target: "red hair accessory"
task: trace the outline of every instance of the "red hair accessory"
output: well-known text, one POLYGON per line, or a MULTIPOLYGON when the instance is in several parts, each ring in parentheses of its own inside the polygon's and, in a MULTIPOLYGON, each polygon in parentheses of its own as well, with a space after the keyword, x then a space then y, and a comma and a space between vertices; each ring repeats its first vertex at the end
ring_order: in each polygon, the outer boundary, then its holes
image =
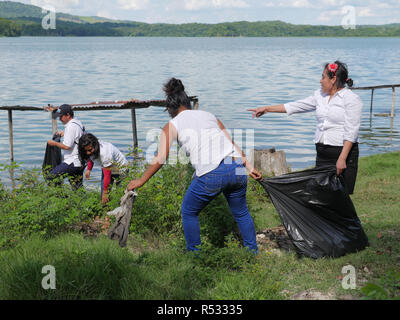
POLYGON ((336 72, 338 69, 338 65, 335 63, 331 64, 328 64, 327 69, 328 67, 328 71, 333 72, 336 76, 336 72))

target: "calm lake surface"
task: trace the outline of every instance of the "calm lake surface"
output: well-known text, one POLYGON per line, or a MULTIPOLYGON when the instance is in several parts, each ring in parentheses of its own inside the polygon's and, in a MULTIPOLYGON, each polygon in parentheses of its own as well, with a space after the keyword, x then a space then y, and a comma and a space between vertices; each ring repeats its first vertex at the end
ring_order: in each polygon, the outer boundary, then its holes
MULTIPOLYGON (((306 97, 318 89, 323 64, 338 59, 348 64, 350 75, 356 86, 365 86, 400 83, 400 38, 101 38, 22 37, 18 38, 0 38, 0 105, 22 105, 35 106, 83 103, 105 100, 128 100, 132 98, 143 100, 164 99, 162 86, 171 76, 182 79, 188 94, 198 96, 200 109, 212 112, 235 134, 235 139, 246 151, 246 143, 253 138, 249 130, 254 129, 254 143, 256 148, 273 148, 285 151, 288 164, 294 169, 301 169, 313 165, 315 160, 315 148, 313 140, 316 122, 314 113, 299 114, 289 117, 285 114, 268 114, 259 119, 251 119, 251 114, 247 109, 265 105, 285 103, 306 97), (243 130, 241 137, 239 129, 243 130)), ((46 142, 51 136, 51 120, 48 112, 13 112, 15 162, 23 162, 22 168, 39 168, 43 160, 46 142)), ((370 91, 357 91, 364 103, 362 123, 360 131, 360 156, 400 150, 400 97, 398 88, 396 110, 398 114, 395 118, 370 116, 370 91)), ((131 114, 129 110, 119 111, 76 112, 76 116, 85 124, 87 130, 102 139, 110 142, 126 153, 132 142, 131 114)), ((146 138, 148 133, 160 128, 169 120, 168 114, 158 107, 137 110, 139 147, 145 151, 156 142, 146 138)), ((8 123, 6 111, 0 111, 0 163, 9 163, 8 123)), ((391 89, 375 90, 373 113, 390 113, 392 101, 391 89)), ((2 182, 9 185, 9 173, 3 172, 0 176, 2 182)), ((93 176, 92 183, 98 180, 100 171, 98 167, 93 176)), ((59 121, 58 128, 63 130, 63 126, 59 121)))

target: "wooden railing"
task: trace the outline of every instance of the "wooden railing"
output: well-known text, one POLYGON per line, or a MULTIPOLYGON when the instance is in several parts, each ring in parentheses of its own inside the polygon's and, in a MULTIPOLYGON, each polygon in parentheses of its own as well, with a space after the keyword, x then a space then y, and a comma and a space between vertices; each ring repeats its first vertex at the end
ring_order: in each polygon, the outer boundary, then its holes
MULTIPOLYGON (((162 107, 166 106, 166 100, 150 100, 144 101, 132 99, 128 101, 110 101, 94 102, 86 104, 71 104, 74 111, 122 110, 129 109, 131 110, 133 141, 133 145, 135 149, 138 147, 137 126, 136 119, 136 109, 147 108, 151 106, 162 107)), ((8 111, 9 142, 10 148, 10 157, 11 161, 14 161, 13 139, 13 122, 12 111, 46 111, 51 113, 55 109, 50 105, 43 107, 21 106, 17 105, 15 106, 0 106, 0 110, 4 110, 8 111)), ((198 109, 199 105, 198 99, 195 95, 191 97, 189 97, 192 104, 193 109, 198 109)), ((57 130, 57 120, 51 116, 52 122, 52 129, 53 135, 57 130)))
POLYGON ((350 88, 353 90, 371 90, 371 95, 370 112, 371 116, 372 115, 373 105, 374 90, 378 89, 392 88, 392 107, 391 111, 390 116, 392 119, 395 115, 395 89, 396 87, 400 87, 400 84, 396 84, 392 85, 382 85, 376 86, 360 87, 350 88))

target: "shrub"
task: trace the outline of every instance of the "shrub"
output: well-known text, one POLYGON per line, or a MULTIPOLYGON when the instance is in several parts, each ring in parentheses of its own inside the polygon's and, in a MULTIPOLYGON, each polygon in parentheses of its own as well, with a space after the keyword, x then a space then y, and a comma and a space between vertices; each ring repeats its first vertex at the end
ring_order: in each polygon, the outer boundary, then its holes
MULTIPOLYGON (((90 191, 83 188, 73 191, 68 183, 58 186, 54 183, 48 184, 43 181, 41 170, 36 169, 23 171, 22 175, 18 178, 18 188, 11 192, 7 191, 2 186, 0 190, 0 199, 4 199, 0 211, 0 230, 2 234, 0 241, 0 248, 15 245, 20 239, 24 239, 32 234, 38 234, 47 238, 70 230, 80 223, 88 223, 97 216, 104 217, 108 211, 120 206, 120 199, 123 195, 129 180, 140 176, 145 168, 140 164, 135 164, 130 165, 130 175, 123 180, 118 186, 113 186, 110 193, 110 201, 104 208, 100 203, 100 194, 96 191, 90 191)), ((138 191, 138 196, 134 204, 130 229, 131 233, 143 234, 150 233, 157 235, 174 235, 183 238, 183 231, 181 215, 181 205, 185 194, 191 182, 194 170, 191 165, 178 164, 173 166, 166 164, 138 191)), ((224 246, 224 240, 226 236, 232 233, 239 239, 239 231, 230 211, 225 197, 221 194, 202 210, 199 217, 202 237, 206 237, 210 243, 220 247, 224 246)))
POLYGON ((81 222, 88 222, 97 216, 104 215, 104 211, 99 200, 99 195, 95 192, 91 191, 87 191, 83 188, 73 191, 70 186, 66 184, 58 187, 48 186, 45 182, 41 181, 41 172, 38 170, 26 170, 19 179, 19 187, 11 192, 5 192, 6 196, 6 200, 2 202, 0 210, 0 230, 2 237, 0 240, 0 246, 5 247, 15 245, 20 239, 24 239, 30 235, 35 233, 45 237, 50 237, 71 229, 75 225, 81 222))

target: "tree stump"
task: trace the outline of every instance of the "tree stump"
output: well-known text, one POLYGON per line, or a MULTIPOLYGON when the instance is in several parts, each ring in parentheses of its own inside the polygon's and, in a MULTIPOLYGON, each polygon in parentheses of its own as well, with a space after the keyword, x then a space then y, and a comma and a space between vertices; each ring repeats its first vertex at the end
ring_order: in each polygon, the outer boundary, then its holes
POLYGON ((273 149, 255 149, 250 152, 249 161, 253 164, 254 168, 261 172, 263 175, 272 176, 277 176, 289 173, 286 161, 286 157, 284 151, 276 151, 274 147, 273 149))

